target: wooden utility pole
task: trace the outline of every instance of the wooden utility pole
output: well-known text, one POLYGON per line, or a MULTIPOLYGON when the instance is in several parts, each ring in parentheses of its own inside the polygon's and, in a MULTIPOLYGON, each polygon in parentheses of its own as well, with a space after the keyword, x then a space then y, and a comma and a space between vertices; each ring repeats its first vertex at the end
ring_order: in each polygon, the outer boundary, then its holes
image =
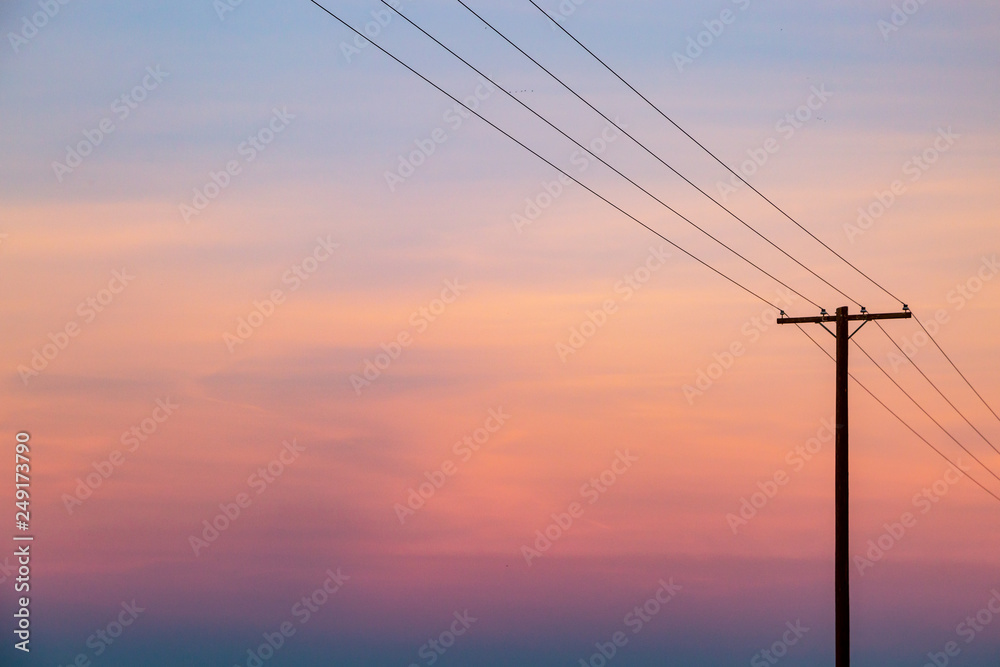
POLYGON ((817 323, 836 337, 836 422, 835 445, 835 583, 836 667, 850 667, 850 606, 849 583, 850 566, 849 547, 849 431, 848 387, 849 375, 848 357, 850 338, 868 322, 872 320, 912 318, 912 313, 905 304, 903 313, 869 314, 863 307, 860 315, 849 315, 847 306, 838 308, 835 316, 828 315, 824 309, 819 317, 789 318, 782 312, 777 324, 794 324, 817 323), (848 328, 851 321, 862 321, 861 325, 851 334, 848 328), (825 322, 835 322, 836 334, 826 327, 825 322))

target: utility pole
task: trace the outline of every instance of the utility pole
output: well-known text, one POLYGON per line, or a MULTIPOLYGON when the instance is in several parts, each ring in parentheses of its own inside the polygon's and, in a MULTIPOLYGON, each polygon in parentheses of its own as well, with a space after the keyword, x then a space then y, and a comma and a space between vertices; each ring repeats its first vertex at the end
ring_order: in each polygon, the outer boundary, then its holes
POLYGON ((859 315, 849 315, 847 306, 838 308, 835 316, 828 315, 825 308, 819 317, 787 318, 783 310, 777 324, 795 324, 818 323, 836 338, 836 421, 835 444, 835 583, 836 667, 850 667, 850 605, 849 582, 850 567, 849 548, 849 420, 848 397, 849 367, 848 363, 849 341, 868 321, 875 320, 912 318, 912 313, 905 304, 901 313, 869 314, 864 307, 859 315), (851 321, 860 321, 861 325, 851 334, 849 329, 851 321), (826 322, 835 322, 836 334, 826 327, 826 322))

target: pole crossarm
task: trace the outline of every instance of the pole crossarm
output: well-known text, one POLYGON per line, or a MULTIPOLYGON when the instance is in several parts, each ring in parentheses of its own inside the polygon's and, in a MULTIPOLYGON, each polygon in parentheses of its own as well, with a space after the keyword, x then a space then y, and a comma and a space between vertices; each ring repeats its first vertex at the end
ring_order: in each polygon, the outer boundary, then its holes
MULTIPOLYGON (((913 317, 913 313, 907 310, 906 312, 877 314, 868 313, 862 314, 848 315, 846 319, 849 321, 866 321, 896 319, 908 319, 913 317)), ((800 318, 780 317, 776 320, 778 324, 799 324, 814 323, 837 322, 837 315, 822 315, 815 317, 798 317, 800 318)))

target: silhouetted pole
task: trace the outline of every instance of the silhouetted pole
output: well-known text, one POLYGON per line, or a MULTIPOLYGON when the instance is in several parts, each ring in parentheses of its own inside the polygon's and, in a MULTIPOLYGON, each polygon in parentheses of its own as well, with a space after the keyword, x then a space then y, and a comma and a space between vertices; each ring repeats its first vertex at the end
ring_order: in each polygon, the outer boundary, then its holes
POLYGON ((850 663, 850 610, 849 577, 849 430, 848 388, 849 372, 849 336, 848 307, 839 307, 836 312, 836 413, 835 458, 835 603, 836 663, 837 667, 848 667, 850 663))
POLYGON ((905 304, 903 313, 868 314, 863 307, 860 315, 849 315, 847 306, 838 308, 835 316, 828 315, 824 309, 820 317, 796 318, 780 317, 777 322, 781 324, 819 323, 826 329, 825 322, 835 322, 836 333, 830 332, 836 339, 836 420, 835 443, 835 609, 836 667, 850 667, 850 589, 849 582, 850 568, 849 545, 849 378, 849 341, 854 334, 849 332, 849 321, 862 321, 855 333, 870 320, 911 318, 912 314, 905 304))

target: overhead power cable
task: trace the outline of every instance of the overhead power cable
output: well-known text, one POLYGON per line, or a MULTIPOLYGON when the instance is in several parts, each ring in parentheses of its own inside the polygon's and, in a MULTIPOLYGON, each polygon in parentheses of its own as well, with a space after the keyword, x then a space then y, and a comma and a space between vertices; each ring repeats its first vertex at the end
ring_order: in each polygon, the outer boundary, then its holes
POLYGON ((965 415, 944 393, 938 386, 919 366, 914 359, 910 357, 896 341, 891 336, 880 323, 876 321, 877 325, 880 329, 901 354, 909 361, 918 372, 935 390, 948 404, 998 455, 1000 451, 965 415))
MULTIPOLYGON (((730 216, 784 255, 845 298, 860 307, 861 304, 797 259, 688 178, 579 93, 509 38, 481 15, 472 9, 461 0, 455 0, 502 39, 603 119, 673 173, 730 216)), ((433 37, 428 35, 432 39, 461 60, 461 58, 433 37)), ((381 0, 386 5, 392 7, 387 0, 381 0)), ((409 21, 426 35, 424 30, 409 21)), ((405 18, 398 9, 392 9, 405 18)), ((810 300, 813 305, 819 306, 810 300)), ((513 98, 519 102, 519 98, 513 98)))
POLYGON ((457 104, 543 162, 639 225, 652 233, 676 249, 763 303, 780 310, 777 306, 758 294, 671 240, 573 176, 486 118, 380 45, 363 34, 316 0, 308 0, 313 4, 355 34, 370 43, 383 53, 457 104))
POLYGON ((964 451, 968 454, 981 466, 995 478, 1000 482, 1000 477, 967 448, 949 431, 937 420, 882 367, 858 342, 852 339, 851 341, 902 393, 954 442, 964 451))
MULTIPOLYGON (((870 396, 926 445, 954 468, 969 479, 985 492, 996 500, 1000 501, 1000 495, 996 494, 970 474, 962 469, 945 454, 936 447, 878 397, 852 374, 849 374, 851 379, 856 383, 870 396)), ((800 325, 794 325, 815 345, 835 363, 835 358, 800 325)))
POLYGON ((834 255, 890 297, 902 304, 904 302, 893 294, 870 276, 852 263, 805 227, 778 205, 750 183, 741 175, 729 166, 714 153, 682 127, 631 84, 615 70, 572 34, 559 22, 538 5, 534 0, 528 0, 537 9, 559 29, 645 102, 661 116, 705 152, 730 173, 754 192, 778 212, 834 255))
POLYGON ((779 284, 818 308, 822 307, 736 250, 678 211, 604 159, 582 143, 571 136, 529 105, 511 93, 482 71, 461 56, 385 0, 380 0, 388 7, 407 22, 474 72, 499 89, 511 99, 568 140, 669 211, 736 256, 779 284))
MULTIPOLYGON (((561 31, 662 117, 725 169, 754 192, 777 211, 850 267, 890 297, 905 305, 903 301, 878 282, 820 239, 723 161, 712 151, 676 122, 659 107, 601 58, 533 0, 528 1, 561 31)), ((914 316, 921 328, 967 385, 999 422, 1000 415, 986 400, 921 322, 914 316)), ((929 377, 914 364, 917 369, 949 404, 994 450, 1000 453, 990 440, 983 435, 947 397, 929 377)), ((858 305, 856 300, 848 298, 858 305)), ((836 290, 846 297, 848 295, 836 290)))
MULTIPOLYGON (((619 206, 602 195, 592 188, 583 183, 573 176, 568 173, 534 150, 529 147, 524 143, 517 139, 494 123, 483 116, 475 110, 472 109, 450 93, 424 75, 422 74, 380 45, 371 40, 330 10, 321 4, 316 0, 309 0, 326 14, 333 18, 346 28, 358 36, 372 44, 380 51, 386 55, 422 80, 434 88, 470 113, 478 118, 497 131, 546 164, 589 192, 610 206, 642 227, 654 234, 661 239, 669 244, 676 249, 710 270, 750 295, 759 300, 773 307, 777 307, 766 299, 727 275, 718 269, 717 269, 687 250, 677 244, 662 234, 623 209, 619 206)), ((921 440, 946 461, 957 469, 962 470, 954 463, 944 454, 939 450, 897 414, 893 411, 871 391, 855 377, 854 377, 852 373, 851 378, 891 414, 912 432, 921 440)), ((1000 497, 991 491, 980 482, 964 471, 961 471, 978 486, 995 499, 1000 501, 1000 497)), ((967 453, 991 474, 995 477, 997 477, 997 475, 980 461, 975 455, 970 452, 956 440, 956 443, 967 453)), ((816 345, 829 357, 832 359, 834 358, 800 326, 796 325, 810 341, 816 345)), ((865 352, 865 353, 882 372, 887 374, 886 371, 865 352)), ((898 300, 897 298, 883 288, 882 289, 891 297, 898 300)), ((940 426, 941 425, 928 414, 928 415, 934 422, 940 426)), ((869 278, 872 283, 881 288, 877 283, 869 278)), ((890 378, 902 391, 902 388, 890 377, 890 378)), ((561 29, 563 27, 556 22, 557 26, 561 29)), ((858 270, 858 271, 867 278, 869 277, 858 270)), ((539 10, 544 12, 541 8, 535 5, 539 10)), ((921 407, 915 400, 914 403, 921 407)), ((904 394, 908 395, 904 389, 904 394)), ((688 136, 694 141, 693 137, 688 136)), ((930 337, 929 331, 927 332, 929 337, 930 337)), ((533 0, 529 0, 534 4, 533 0)), ((564 31, 569 35, 568 31, 564 31)), ((714 159, 718 161, 718 157, 714 159)), ((852 264, 851 266, 857 270, 852 264)), ((747 183, 748 187, 751 184, 747 183)), ((947 431, 942 428, 947 434, 947 431)), ((716 157, 713 154, 712 157, 716 157)), ((804 231, 808 231, 803 228, 804 231)), ((860 345, 858 345, 858 346, 860 350, 860 345)), ((622 79, 623 82, 627 83, 622 79)), ((944 354, 943 348, 942 353, 944 354)), ((660 112, 662 115, 666 116, 660 112)), ((923 328, 922 323, 921 326, 923 328)), ((936 340, 935 343, 937 345, 936 340)))
POLYGON ((1000 422, 1000 417, 997 413, 980 393, 972 384, 971 382, 959 368, 951 358, 917 317, 914 311, 913 318, 949 363, 996 419, 1000 422))

